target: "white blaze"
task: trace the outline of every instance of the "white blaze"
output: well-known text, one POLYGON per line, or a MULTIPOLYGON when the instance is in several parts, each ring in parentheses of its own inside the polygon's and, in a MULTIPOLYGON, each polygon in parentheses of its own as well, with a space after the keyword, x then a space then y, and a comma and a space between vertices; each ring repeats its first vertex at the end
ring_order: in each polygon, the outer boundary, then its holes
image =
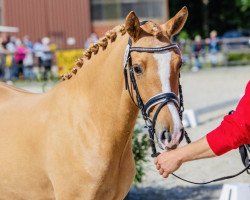
MULTIPOLYGON (((165 52, 161 53, 157 53, 153 55, 156 60, 158 64, 158 72, 162 86, 162 92, 165 93, 173 92, 171 91, 170 82, 170 72, 171 56, 171 52, 165 52)), ((180 129, 181 131, 182 125, 180 119, 179 114, 176 107, 173 102, 169 102, 167 105, 172 116, 173 122, 174 123, 173 125, 172 142, 177 143, 181 135, 180 129)))

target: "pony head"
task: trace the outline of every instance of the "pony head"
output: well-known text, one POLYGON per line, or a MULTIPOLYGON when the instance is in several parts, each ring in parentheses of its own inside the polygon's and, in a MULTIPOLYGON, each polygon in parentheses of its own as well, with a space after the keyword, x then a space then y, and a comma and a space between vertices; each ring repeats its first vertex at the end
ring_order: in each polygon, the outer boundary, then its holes
MULTIPOLYGON (((169 93, 174 94, 178 96, 179 79, 180 67, 182 63, 180 52, 178 48, 168 48, 170 49, 154 53, 155 52, 140 51, 142 52, 134 51, 130 52, 131 60, 130 66, 131 65, 141 99, 144 104, 157 95, 169 93)), ((131 46, 132 48, 139 47, 146 49, 161 47, 165 47, 171 44, 171 38, 182 29, 186 21, 188 15, 188 11, 186 7, 183 7, 173 18, 162 24, 158 24, 151 21, 141 24, 137 16, 133 11, 128 14, 125 24, 125 28, 130 37, 132 42, 131 46)), ((179 114, 179 106, 171 100, 165 106, 161 108, 159 113, 157 113, 160 104, 151 105, 148 112, 149 119, 154 119, 155 114, 157 114, 157 119, 155 125, 156 136, 161 146, 167 149, 172 149, 177 147, 182 137, 183 126, 179 114)), ((136 100, 136 92, 132 90, 132 95, 136 100)))

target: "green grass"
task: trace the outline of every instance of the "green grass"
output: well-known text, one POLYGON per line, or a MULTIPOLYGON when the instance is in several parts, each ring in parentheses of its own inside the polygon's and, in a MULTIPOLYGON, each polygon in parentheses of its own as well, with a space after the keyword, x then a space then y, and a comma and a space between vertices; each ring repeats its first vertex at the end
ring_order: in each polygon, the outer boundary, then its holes
POLYGON ((243 53, 229 53, 228 55, 228 59, 229 63, 231 61, 249 61, 250 63, 250 52, 245 52, 243 53))

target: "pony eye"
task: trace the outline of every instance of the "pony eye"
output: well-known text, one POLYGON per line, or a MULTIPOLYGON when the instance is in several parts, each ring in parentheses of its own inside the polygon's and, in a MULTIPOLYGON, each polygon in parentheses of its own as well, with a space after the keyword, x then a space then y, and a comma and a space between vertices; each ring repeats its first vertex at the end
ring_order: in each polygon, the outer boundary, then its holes
POLYGON ((134 72, 138 75, 144 74, 143 73, 143 68, 139 65, 135 65, 133 66, 134 72))

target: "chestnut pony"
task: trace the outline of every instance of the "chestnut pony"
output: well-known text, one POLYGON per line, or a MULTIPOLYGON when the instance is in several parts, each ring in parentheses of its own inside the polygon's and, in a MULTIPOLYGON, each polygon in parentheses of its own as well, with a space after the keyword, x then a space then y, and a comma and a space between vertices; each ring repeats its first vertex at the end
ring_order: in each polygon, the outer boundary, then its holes
MULTIPOLYGON (((47 93, 41 94, 34 94, 0 83, 0 200, 78 200, 119 200, 124 198, 128 192, 133 181, 135 170, 131 142, 132 134, 139 110, 133 103, 129 94, 125 87, 123 71, 123 59, 129 36, 132 42, 132 47, 159 47, 171 44, 170 38, 181 30, 187 18, 188 13, 185 6, 175 16, 162 25, 149 21, 142 26, 134 12, 129 12, 124 25, 118 26, 106 34, 97 44, 93 44, 76 63, 71 73, 64 76, 62 81, 47 93)), ((158 54, 142 52, 131 52, 131 59, 138 88, 143 102, 145 102, 153 96, 165 92, 172 92, 178 95, 178 85, 179 67, 181 60, 179 52, 173 49, 158 54)), ((160 112, 156 125, 156 131, 162 145, 169 148, 178 145, 181 134, 182 125, 178 114, 178 110, 173 103, 169 103, 160 112), (166 140, 160 133, 171 134, 171 140, 166 140)), ((157 106, 151 109, 153 114, 157 106)), ((132 96, 136 95, 132 91, 132 96)))

